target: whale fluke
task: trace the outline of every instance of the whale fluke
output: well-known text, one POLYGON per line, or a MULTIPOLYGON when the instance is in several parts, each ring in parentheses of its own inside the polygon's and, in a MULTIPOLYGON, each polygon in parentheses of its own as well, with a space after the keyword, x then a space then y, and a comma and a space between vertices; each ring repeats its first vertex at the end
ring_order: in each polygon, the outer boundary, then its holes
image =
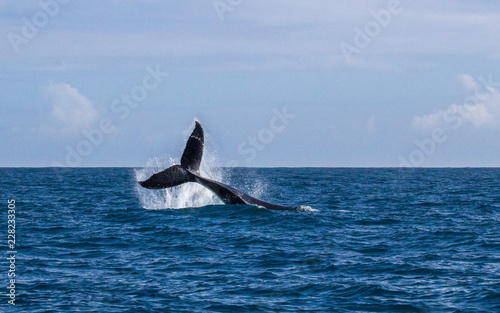
POLYGON ((187 182, 194 182, 193 176, 189 175, 189 172, 180 165, 175 165, 168 168, 161 172, 155 174, 145 181, 139 182, 142 187, 150 189, 162 189, 177 186, 187 182))
POLYGON ((194 129, 187 141, 185 149, 181 158, 181 166, 186 169, 190 171, 198 173, 202 158, 203 154, 204 142, 204 133, 200 123, 196 120, 194 129))
POLYGON ((204 133, 200 123, 196 120, 195 124, 195 128, 188 139, 181 160, 181 164, 172 166, 161 172, 155 174, 145 181, 139 182, 139 184, 143 187, 151 189, 160 189, 174 187, 187 182, 195 182, 194 176, 190 172, 195 173, 199 173, 199 169, 203 155, 204 139, 204 133))
POLYGON ((200 123, 196 120, 196 125, 187 142, 185 149, 181 158, 181 164, 172 166, 151 176, 147 180, 139 182, 142 187, 150 189, 160 189, 178 186, 184 183, 191 182, 199 183, 213 192, 226 204, 246 204, 262 206, 268 209, 277 210, 298 210, 302 207, 290 207, 273 204, 254 198, 230 186, 201 176, 199 170, 203 154, 204 140, 204 133, 200 123))

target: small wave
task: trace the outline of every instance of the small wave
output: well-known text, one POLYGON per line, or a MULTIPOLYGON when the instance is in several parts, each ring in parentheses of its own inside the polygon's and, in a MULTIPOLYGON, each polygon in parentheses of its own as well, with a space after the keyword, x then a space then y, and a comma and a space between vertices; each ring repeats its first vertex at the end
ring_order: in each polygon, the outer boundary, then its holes
POLYGON ((301 205, 300 207, 299 205, 297 210, 300 211, 314 212, 318 212, 320 211, 309 206, 301 205))
POLYGON ((343 213, 353 213, 353 211, 345 210, 341 209, 339 210, 335 210, 336 212, 343 213))
MULTIPOLYGON (((288 210, 293 211, 301 211, 314 212, 318 212, 320 211, 309 206, 306 206, 302 205, 300 206, 292 207, 288 210)), ((257 207, 261 209, 267 209, 267 208, 263 206, 255 205, 255 207, 257 207)))

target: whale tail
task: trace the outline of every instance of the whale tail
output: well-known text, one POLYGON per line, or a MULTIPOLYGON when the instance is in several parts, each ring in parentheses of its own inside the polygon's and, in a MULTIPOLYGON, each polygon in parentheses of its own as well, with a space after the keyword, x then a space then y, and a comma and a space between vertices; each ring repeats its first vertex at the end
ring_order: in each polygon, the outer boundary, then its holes
POLYGON ((195 123, 195 127, 188 140, 181 159, 181 166, 186 169, 192 172, 199 174, 199 170, 203 154, 204 142, 204 133, 200 123, 197 120, 195 123))
POLYGON ((189 182, 196 182, 194 173, 199 175, 199 170, 203 154, 204 140, 204 133, 200 123, 196 120, 196 125, 187 142, 181 160, 181 164, 172 166, 159 173, 154 174, 148 179, 139 183, 142 187, 150 189, 162 189, 177 186, 189 182))
POLYGON ((233 204, 252 204, 275 210, 297 210, 299 207, 288 207, 269 203, 252 197, 228 185, 206 178, 200 176, 199 170, 203 154, 204 140, 204 134, 200 123, 196 120, 196 125, 187 142, 185 149, 181 158, 181 164, 172 166, 161 172, 155 174, 146 180, 138 183, 143 187, 150 189, 162 189, 177 186, 189 182, 195 182, 200 184, 217 194, 224 203, 233 204))

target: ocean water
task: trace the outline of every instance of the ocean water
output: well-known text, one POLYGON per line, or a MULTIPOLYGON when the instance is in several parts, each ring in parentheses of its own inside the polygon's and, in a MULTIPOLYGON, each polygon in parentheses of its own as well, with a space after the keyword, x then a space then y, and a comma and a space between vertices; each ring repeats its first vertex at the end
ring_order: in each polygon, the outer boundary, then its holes
POLYGON ((315 312, 500 312, 500 169, 457 169, 245 168, 219 169, 211 173, 219 179, 265 200, 279 204, 310 206, 313 210, 284 212, 243 205, 223 205, 209 193, 191 184, 169 191, 141 190, 136 181, 155 169, 107 168, 46 169, 5 169, 0 169, 0 188, 2 196, 1 225, 2 247, 0 312, 7 312, 315 312), (16 306, 8 305, 7 215, 8 199, 16 200, 16 306))

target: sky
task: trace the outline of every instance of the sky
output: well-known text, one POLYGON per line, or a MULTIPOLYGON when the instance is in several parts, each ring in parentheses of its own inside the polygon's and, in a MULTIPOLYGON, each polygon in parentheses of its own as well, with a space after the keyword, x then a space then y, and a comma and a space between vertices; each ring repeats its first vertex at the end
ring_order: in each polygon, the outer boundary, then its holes
POLYGON ((500 8, 499 1, 361 0, 356 1, 308 0, 261 0, 139 1, 52 0, 32 1, 0 0, 0 167, 67 167, 144 166, 154 158, 180 158, 187 138, 197 118, 205 129, 207 154, 220 166, 282 167, 499 167, 500 163, 500 8))

